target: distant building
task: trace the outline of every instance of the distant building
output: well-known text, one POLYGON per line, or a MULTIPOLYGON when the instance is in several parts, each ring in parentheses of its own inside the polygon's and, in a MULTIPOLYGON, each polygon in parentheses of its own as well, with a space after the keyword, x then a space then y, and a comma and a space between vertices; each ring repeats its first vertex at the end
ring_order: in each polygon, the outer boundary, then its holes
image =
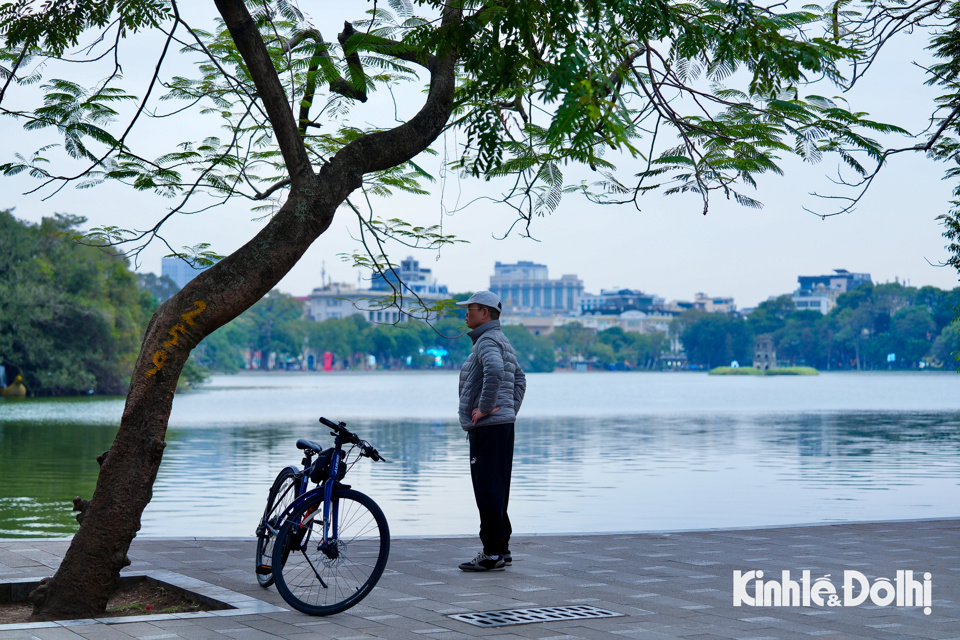
POLYGON ((648 313, 639 311, 627 311, 621 314, 587 314, 580 316, 556 315, 506 315, 502 317, 503 325, 525 326, 533 335, 549 335, 556 328, 567 324, 578 323, 584 327, 598 332, 617 327, 627 332, 646 333, 668 333, 670 324, 675 315, 659 310, 655 310, 648 313))
POLYGON ((792 299, 798 311, 805 311, 810 310, 817 311, 824 315, 828 314, 835 304, 835 300, 838 294, 826 289, 822 289, 803 294, 796 292, 793 294, 792 299))
POLYGON ((837 297, 863 284, 872 282, 868 273, 852 273, 844 269, 835 269, 834 274, 815 276, 798 276, 799 287, 791 296, 797 310, 814 310, 826 315, 835 306, 837 297))
POLYGON ((523 326, 534 335, 549 335, 558 326, 557 321, 559 319, 552 315, 505 315, 501 317, 501 321, 504 326, 523 326))
POLYGON ((423 312, 417 308, 421 299, 426 305, 449 297, 447 286, 438 284, 433 278, 429 269, 420 269, 418 261, 409 257, 401 263, 399 270, 386 272, 386 277, 376 273, 368 290, 344 283, 328 283, 311 291, 308 303, 308 316, 316 321, 348 317, 359 313, 371 323, 392 323, 405 320, 404 315, 423 317, 423 312), (391 305, 395 286, 401 298, 401 309, 391 305), (404 287, 397 287, 398 275, 403 282, 404 287))
POLYGON ((663 310, 676 314, 681 313, 685 311, 696 310, 712 313, 717 313, 734 314, 737 310, 733 297, 722 297, 710 296, 702 292, 697 292, 693 301, 674 300, 661 306, 663 310))
POLYGON ((203 267, 195 267, 181 258, 173 257, 163 257, 161 263, 161 276, 166 277, 173 281, 177 285, 178 289, 182 289, 185 285, 199 274, 210 268, 209 266, 203 267))
POLYGON ((663 306, 664 310, 676 314, 695 309, 695 305, 693 302, 682 300, 672 300, 663 306))
POLYGON ((420 268, 419 262, 412 257, 408 257, 400 263, 399 269, 388 270, 383 274, 375 273, 371 281, 371 290, 383 293, 388 293, 399 287, 397 282, 402 281, 405 286, 404 292, 413 291, 418 295, 437 296, 444 298, 448 297, 448 287, 437 283, 433 278, 430 269, 420 268))
POLYGON ((798 276, 798 281, 800 286, 799 291, 813 291, 821 287, 833 290, 839 291, 840 293, 847 292, 862 284, 871 282, 870 274, 864 273, 852 273, 844 269, 834 269, 834 274, 815 276, 798 276))
POLYGON ((695 294, 693 308, 710 313, 720 313, 731 314, 736 312, 736 306, 732 297, 714 297, 701 292, 695 294))
POLYGON ((608 315, 612 314, 617 315, 631 311, 651 311, 655 308, 663 305, 663 299, 651 294, 646 294, 639 290, 623 289, 611 289, 609 290, 602 290, 599 296, 586 294, 581 297, 580 309, 583 314, 598 315, 596 314, 608 315))
POLYGON ((489 289, 501 298, 504 314, 528 315, 578 314, 580 310, 580 304, 583 293, 583 282, 575 275, 564 275, 559 279, 549 279, 547 266, 526 261, 508 264, 495 262, 494 274, 490 279, 489 289))
POLYGON ((619 316, 620 320, 619 326, 625 331, 630 332, 635 332, 647 334, 654 333, 658 333, 669 334, 670 324, 675 317, 675 315, 658 308, 649 312, 633 311, 626 311, 619 316))
POLYGON ((762 334, 756 337, 754 348, 753 366, 762 371, 766 371, 777 368, 776 354, 773 340, 771 334, 762 334))
POLYGON ((309 297, 309 317, 316 321, 324 321, 330 319, 341 319, 356 314, 361 314, 368 320, 372 322, 394 322, 399 318, 397 309, 385 310, 381 308, 379 312, 380 316, 378 321, 376 309, 371 309, 372 300, 384 295, 384 291, 373 291, 369 289, 362 289, 347 283, 329 283, 320 287, 314 288, 309 297), (390 314, 385 318, 384 313, 390 314))

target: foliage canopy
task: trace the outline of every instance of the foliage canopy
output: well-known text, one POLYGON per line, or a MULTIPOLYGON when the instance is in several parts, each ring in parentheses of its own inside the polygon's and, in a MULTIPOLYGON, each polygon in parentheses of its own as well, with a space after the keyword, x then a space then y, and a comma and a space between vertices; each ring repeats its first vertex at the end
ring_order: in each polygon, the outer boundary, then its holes
POLYGON ((896 283, 877 285, 865 284, 838 297, 836 307, 826 316, 817 311, 798 310, 788 295, 763 302, 745 319, 717 314, 689 312, 678 318, 673 329, 678 333, 690 363, 711 367, 730 364, 733 359, 743 365, 750 362, 753 354, 753 339, 762 333, 771 335, 779 363, 812 366, 821 369, 909 369, 924 365, 953 367, 960 353, 956 339, 958 322, 955 318, 960 307, 960 287, 947 291, 932 287, 913 288, 896 283), (888 361, 889 354, 894 354, 894 361, 888 361))
POLYGON ((22 375, 31 395, 61 395, 91 392, 116 395, 125 392, 145 327, 156 306, 152 296, 141 291, 126 260, 118 259, 115 251, 102 251, 76 244, 70 240, 84 220, 75 216, 57 215, 34 225, 18 221, 10 211, 0 211, 0 363, 22 375))
MULTIPOLYGON (((706 213, 712 192, 754 208, 761 205, 750 193, 760 174, 781 172, 781 157, 795 155, 812 162, 834 153, 857 181, 870 179, 887 152, 873 135, 907 132, 872 120, 829 95, 854 81, 864 61, 875 55, 884 42, 865 39, 854 28, 858 20, 910 19, 905 7, 876 16, 874 3, 842 3, 792 10, 781 4, 703 0, 688 1, 552 0, 500 3, 389 2, 389 9, 377 4, 346 25, 335 43, 324 39, 313 20, 287 1, 247 0, 311 164, 319 168, 348 144, 391 123, 380 115, 366 113, 361 103, 436 68, 436 52, 453 46, 457 53, 457 86, 447 130, 464 132, 463 143, 448 160, 459 171, 486 178, 508 178, 498 200, 514 208, 525 233, 535 217, 553 211, 566 193, 578 192, 599 203, 634 203, 647 191, 698 194, 706 213), (436 19, 450 5, 463 12, 460 22, 445 24, 436 19), (578 165, 594 170, 594 181, 570 179, 578 165)), ((138 231, 111 225, 95 230, 94 241, 123 244, 133 253, 156 236, 170 214, 195 212, 235 197, 246 198, 269 214, 291 186, 291 176, 250 69, 222 20, 206 30, 188 24, 175 1, 46 2, 42 11, 24 0, 0 8, 3 78, 0 111, 29 129, 56 132, 33 154, 16 154, 0 166, 7 176, 29 171, 47 193, 74 182, 83 188, 111 180, 176 199, 169 212, 138 231), (122 37, 148 29, 159 30, 165 38, 154 76, 141 97, 130 94, 118 69, 89 87, 54 74, 63 59, 111 64, 122 37), (171 140, 169 149, 134 148, 130 132, 151 117, 171 123, 200 114, 225 133, 200 140, 171 140), (8 88, 40 82, 40 105, 11 100, 8 88), (195 71, 167 59, 177 47, 195 71)), ((366 174, 363 202, 349 202, 362 232, 367 264, 380 271, 391 268, 381 241, 391 238, 407 244, 436 247, 454 240, 436 228, 412 230, 377 216, 369 199, 401 191, 423 194, 434 177, 417 159, 366 174)), ((937 44, 945 56, 952 40, 937 44)))

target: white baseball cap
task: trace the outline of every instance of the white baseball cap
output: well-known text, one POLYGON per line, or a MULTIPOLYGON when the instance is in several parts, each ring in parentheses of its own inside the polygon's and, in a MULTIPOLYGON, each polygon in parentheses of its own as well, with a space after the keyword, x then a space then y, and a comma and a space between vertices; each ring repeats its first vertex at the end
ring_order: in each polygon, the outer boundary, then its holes
POLYGON ((502 305, 499 297, 495 294, 489 291, 480 291, 475 293, 466 301, 456 303, 457 305, 465 308, 472 304, 476 304, 497 309, 498 311, 502 311, 502 305))

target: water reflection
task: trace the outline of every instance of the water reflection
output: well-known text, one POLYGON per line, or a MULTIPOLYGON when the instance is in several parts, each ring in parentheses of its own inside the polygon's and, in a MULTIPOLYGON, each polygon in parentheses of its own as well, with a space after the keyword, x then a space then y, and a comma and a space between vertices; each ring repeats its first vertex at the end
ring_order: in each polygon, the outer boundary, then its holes
MULTIPOLYGON (((865 413, 734 416, 658 416, 603 418, 545 418, 524 420, 519 423, 511 501, 516 530, 525 532, 626 531, 744 526, 794 523, 954 516, 960 494, 960 413, 865 413)), ((176 530, 196 531, 196 535, 249 535, 274 472, 299 457, 291 445, 297 437, 325 438, 325 432, 279 424, 268 427, 223 430, 193 429, 173 430, 154 500, 145 517, 145 533, 159 535, 176 523, 176 530), (218 516, 201 522, 193 513, 209 509, 218 516), (191 469, 203 479, 191 478, 191 469)), ((471 534, 477 525, 470 487, 466 445, 462 431, 454 422, 362 420, 351 425, 389 457, 390 464, 361 463, 351 471, 350 482, 374 496, 383 507, 397 535, 471 534)))
POLYGON ((49 537, 69 535, 76 531, 77 524, 72 513, 72 498, 77 495, 89 497, 93 492, 99 467, 95 459, 110 447, 116 432, 116 427, 83 425, 59 422, 40 424, 30 422, 10 421, 0 425, 0 537, 49 537))
MULTIPOLYGON (((662 394, 678 381, 710 387, 702 395, 720 402, 714 382, 704 378, 619 376, 621 414, 593 410, 591 389, 581 389, 579 410, 564 415, 531 407, 519 422, 511 504, 515 530, 528 533, 635 531, 957 516, 960 491, 960 404, 937 410, 869 410, 861 408, 761 411, 772 402, 818 407, 795 392, 809 381, 775 388, 756 402, 755 381, 737 388, 722 380, 726 403, 741 410, 709 410, 675 403, 683 410, 625 411, 634 401, 631 385, 652 380, 662 394)), ((464 433, 452 420, 438 417, 450 409, 453 378, 359 376, 349 380, 280 379, 266 393, 262 387, 225 387, 177 399, 153 500, 144 514, 142 536, 251 536, 270 484, 279 468, 299 461, 296 438, 328 439, 327 432, 316 423, 318 396, 322 396, 325 416, 344 418, 391 461, 387 464, 359 463, 350 473, 349 482, 381 503, 395 535, 474 534, 478 523, 471 490, 464 433), (236 414, 253 406, 266 408, 240 419, 236 414), (384 417, 391 404, 404 419, 384 417), (369 415, 350 419, 345 408, 369 415)), ((116 427, 88 418, 115 410, 109 402, 74 405, 85 411, 76 420, 52 419, 66 408, 58 403, 28 409, 48 417, 7 420, 0 405, 0 537, 68 535, 77 528, 70 509, 73 495, 90 496, 97 476, 96 456, 108 448, 116 427)), ((573 376, 560 377, 554 387, 539 389, 541 404, 553 394, 553 407, 563 403, 573 376)), ((695 389, 673 389, 676 397, 696 396, 695 389)), ((862 379, 837 377, 841 384, 862 384, 862 379)), ((832 393, 838 398, 851 395, 840 388, 832 393)), ((927 389, 942 401, 942 389, 927 389)), ((871 392, 862 404, 873 404, 871 392)))

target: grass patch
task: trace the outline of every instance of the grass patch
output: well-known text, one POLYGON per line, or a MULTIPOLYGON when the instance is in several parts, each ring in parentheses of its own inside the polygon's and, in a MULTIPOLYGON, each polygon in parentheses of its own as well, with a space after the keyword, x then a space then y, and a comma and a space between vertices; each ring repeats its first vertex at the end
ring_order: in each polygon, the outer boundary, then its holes
POLYGON ((819 371, 813 367, 803 366, 798 366, 794 367, 787 367, 770 370, 766 375, 798 375, 802 376, 819 375, 819 371))
POLYGON ((763 372, 754 367, 741 367, 735 368, 727 366, 717 367, 709 371, 709 375, 726 375, 730 376, 735 375, 743 376, 754 375, 763 375, 763 372))
POLYGON ((763 376, 794 375, 799 376, 818 375, 819 371, 812 367, 803 366, 775 368, 766 371, 762 371, 754 367, 743 367, 735 368, 727 366, 723 367, 717 367, 709 371, 709 375, 730 375, 763 376))

